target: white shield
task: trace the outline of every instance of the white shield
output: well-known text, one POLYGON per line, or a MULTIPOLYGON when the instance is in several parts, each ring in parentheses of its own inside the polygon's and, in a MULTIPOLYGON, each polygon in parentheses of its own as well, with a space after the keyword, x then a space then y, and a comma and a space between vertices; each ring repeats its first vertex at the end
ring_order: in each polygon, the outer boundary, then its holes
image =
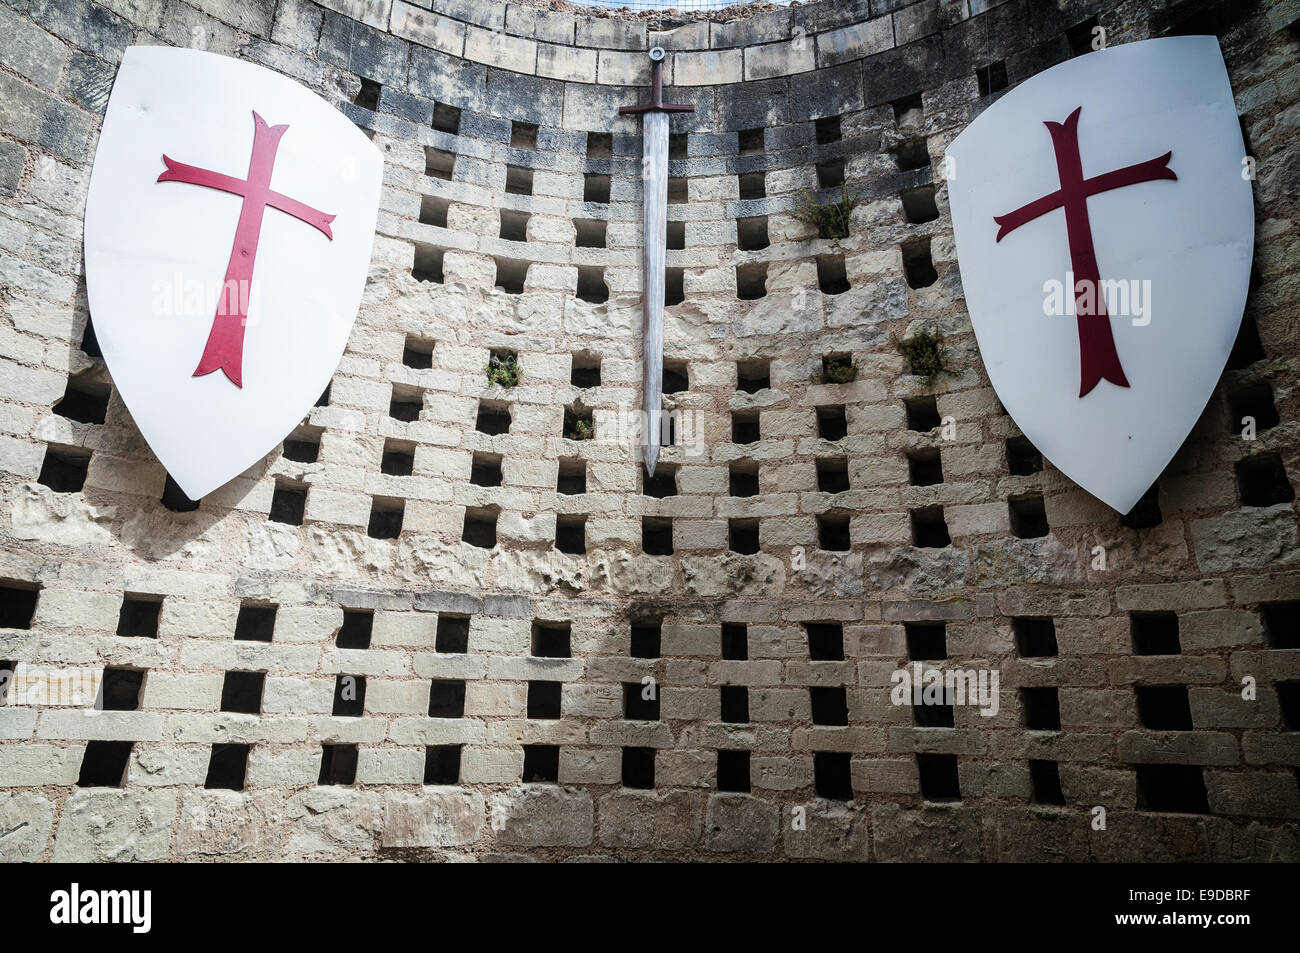
POLYGON ((1253 251, 1253 203, 1243 144, 1228 76, 1215 37, 1181 37, 1138 42, 1074 58, 1030 79, 995 103, 953 141, 947 151, 951 213, 967 306, 989 378, 1008 412, 1038 449, 1075 482, 1119 512, 1128 512, 1158 477, 1199 417, 1224 368, 1244 311, 1253 251), (1074 124, 1080 168, 1072 177, 1066 160, 1058 170, 1058 138, 1068 160, 1069 121, 1074 124), (1099 286, 1075 277, 1087 256, 1085 234, 1090 231, 1099 286), (1107 338, 1122 371, 1100 380, 1086 368, 1104 365, 1107 338), (1110 307, 1082 318, 1071 287, 1110 307), (1060 193, 1076 196, 1073 241, 1060 193), (1000 236, 996 216, 1012 227, 1000 236))
POLYGON ((377 215, 383 162, 380 153, 354 125, 325 101, 290 79, 259 66, 206 52, 149 46, 126 50, 108 105, 91 177, 84 227, 88 299, 96 334, 115 384, 148 444, 184 492, 196 500, 250 467, 292 432, 326 387, 344 350, 363 291, 377 215))

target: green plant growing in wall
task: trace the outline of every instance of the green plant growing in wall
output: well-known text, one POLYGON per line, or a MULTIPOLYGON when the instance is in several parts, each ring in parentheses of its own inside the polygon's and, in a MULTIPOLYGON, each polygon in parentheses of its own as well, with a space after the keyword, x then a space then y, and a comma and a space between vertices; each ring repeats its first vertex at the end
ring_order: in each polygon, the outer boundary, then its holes
POLYGON ((943 373, 952 373, 953 369, 947 362, 947 354, 941 333, 924 330, 916 332, 906 341, 894 336, 893 343, 898 352, 907 360, 912 374, 922 377, 925 385, 932 385, 943 373))
POLYGON ((517 356, 512 352, 494 352, 490 357, 486 370, 489 384, 496 384, 506 388, 513 388, 519 384, 521 376, 521 371, 518 365, 517 356))
POLYGON ((569 439, 580 440, 589 440, 594 436, 594 432, 592 422, 586 419, 579 419, 575 421, 572 431, 566 435, 569 439))
POLYGON ((849 356, 835 356, 823 358, 822 382, 832 384, 840 384, 853 382, 856 378, 858 373, 858 366, 855 360, 849 356))
POLYGON ((823 204, 815 201, 811 193, 805 192, 792 214, 798 221, 817 227, 820 238, 829 239, 846 239, 850 233, 850 215, 858 201, 857 195, 849 191, 845 183, 841 188, 841 196, 838 201, 823 204))

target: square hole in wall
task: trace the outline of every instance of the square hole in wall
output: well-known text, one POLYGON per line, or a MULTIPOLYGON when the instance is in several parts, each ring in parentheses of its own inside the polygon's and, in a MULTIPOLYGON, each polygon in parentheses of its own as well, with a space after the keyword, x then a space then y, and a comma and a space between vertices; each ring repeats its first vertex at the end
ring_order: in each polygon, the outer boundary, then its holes
POLYGON ((557 482, 556 488, 558 493, 568 495, 574 495, 586 493, 586 461, 579 458, 562 458, 558 461, 557 482))
POLYGON ((1027 494, 1010 498, 1008 502, 1011 529, 1015 537, 1025 539, 1048 536, 1049 528, 1042 494, 1027 494))
POLYGON ((940 216, 935 199, 935 190, 933 185, 925 185, 914 189, 902 192, 900 196, 904 214, 905 221, 912 224, 919 224, 935 220, 940 216))
POLYGON ((410 385, 400 384, 393 384, 391 393, 388 416, 398 421, 407 422, 418 420, 423 410, 424 389, 410 385))
POLYGON ((471 616, 448 613, 438 613, 435 631, 435 652, 443 654, 465 654, 468 650, 471 616))
POLYGON ((263 693, 266 675, 262 672, 227 671, 224 676, 219 711, 252 714, 257 714, 261 712, 263 693))
POLYGON ((653 681, 648 683, 636 682, 623 682, 624 720, 657 721, 660 717, 659 688, 653 681))
POLYGON ((1269 647, 1275 649, 1300 648, 1300 602, 1294 601, 1264 603, 1260 604, 1260 617, 1269 647))
POLYGON ((829 493, 840 493, 850 489, 848 466, 848 459, 844 457, 816 458, 817 485, 819 491, 829 493))
POLYGON ((853 793, 851 779, 851 755, 846 752, 813 752, 814 788, 816 796, 830 800, 849 801, 853 799, 853 793))
POLYGON ((1025 658, 1040 657, 1053 657, 1059 655, 1054 622, 1051 617, 1012 617, 1012 630, 1018 655, 1025 658))
POLYGON ((1135 691, 1139 724, 1146 729, 1168 731, 1193 731, 1193 725, 1187 685, 1164 685, 1152 686, 1136 685, 1135 691))
POLYGON ((751 790, 750 751, 721 749, 717 753, 716 785, 719 792, 728 792, 747 793, 751 790))
POLYGON ((158 638, 160 613, 163 596, 128 594, 124 594, 116 630, 117 636, 152 638, 158 638))
POLYGON ((660 462, 656 467, 656 472, 652 475, 646 474, 643 469, 641 475, 643 495, 654 498, 665 498, 678 495, 677 477, 679 469, 677 465, 660 462))
POLYGON ((819 406, 815 408, 817 423, 817 433, 820 438, 830 441, 837 441, 843 439, 847 434, 847 420, 845 404, 819 406))
POLYGON ((666 250, 684 250, 686 246, 686 223, 682 221, 670 221, 666 223, 666 250))
POLYGON ((668 205, 679 204, 687 204, 689 200, 688 179, 684 177, 670 177, 667 181, 667 201, 668 205))
POLYGON ((1026 436, 1007 438, 1005 445, 1009 472, 1013 475, 1028 475, 1043 470, 1043 459, 1040 453, 1026 436))
POLYGON ((506 194, 533 195, 533 169, 521 166, 508 164, 506 168, 505 190, 506 194))
POLYGON ((372 504, 366 533, 372 539, 397 539, 400 535, 403 523, 405 501, 399 498, 383 497, 372 497, 372 504))
POLYGON ((904 630, 908 659, 914 661, 928 661, 947 659, 946 636, 946 624, 942 622, 904 622, 904 630))
POLYGON ((494 259, 496 269, 494 287, 507 294, 523 294, 529 263, 498 257, 494 259))
POLYGON ((450 201, 444 197, 425 195, 421 199, 421 203, 418 220, 422 224, 443 228, 447 228, 448 216, 450 201))
POLYGON ((431 177, 449 181, 453 179, 455 162, 456 158, 455 154, 449 151, 430 146, 425 146, 425 174, 431 177))
POLYGON ((731 552, 747 555, 757 554, 760 550, 759 539, 759 520, 733 518, 728 521, 728 547, 731 552))
POLYGON ((577 265, 577 276, 576 295, 578 299, 589 303, 598 304, 604 303, 609 299, 610 293, 605 278, 605 266, 585 265, 577 265))
POLYGON ((931 253, 931 239, 928 235, 906 240, 901 246, 904 261, 905 277, 910 288, 917 289, 932 286, 937 280, 937 272, 932 262, 931 253))
POLYGON ((668 158, 674 160, 688 158, 688 133, 670 133, 669 140, 668 158))
POLYGON ((915 432, 928 433, 940 426, 942 422, 938 411, 935 397, 931 395, 908 399, 904 401, 907 425, 908 429, 915 432))
POLYGON ((497 526, 499 511, 496 507, 466 507, 463 524, 462 541, 480 548, 491 549, 497 545, 497 526))
POLYGON ((830 188, 842 186, 845 182, 845 160, 841 158, 836 158, 815 163, 815 170, 819 188, 830 188))
POLYGON ((79 347, 82 352, 93 358, 98 358, 102 359, 102 351, 99 346, 93 324, 93 320, 88 316, 81 338, 79 347))
POLYGON ((355 783, 359 747, 355 744, 323 744, 322 749, 322 758, 318 784, 323 785, 350 785, 355 783))
POLYGON ((575 230, 575 247, 607 248, 607 231, 608 223, 602 220, 588 219, 573 219, 575 230))
POLYGON ((763 152, 765 148, 765 129, 760 127, 740 130, 737 133, 738 154, 751 154, 763 152))
POLYGON ((41 588, 36 584, 12 580, 0 580, 0 628, 11 629, 30 629, 41 588))
POLYGON ((1274 687, 1278 700, 1283 726, 1289 730, 1300 730, 1300 682, 1276 682, 1274 687))
POLYGON ((1121 517, 1120 523, 1128 528, 1141 529, 1150 528, 1161 524, 1163 519, 1159 503, 1159 485, 1157 480, 1143 495, 1128 512, 1121 517))
POLYGON ((756 462, 749 460, 740 460, 729 463, 729 495, 735 497, 751 497, 759 494, 759 468, 756 462))
POLYGON ((531 627, 530 652, 533 657, 544 658, 572 658, 571 645, 572 622, 561 622, 539 621, 534 620, 531 627))
POLYGON ((443 263, 444 259, 444 249, 423 243, 416 242, 415 246, 412 276, 415 280, 423 282, 444 283, 443 263))
POLYGON ((1248 309, 1244 314, 1227 363, 1227 369, 1238 370, 1243 369, 1265 358, 1265 353, 1258 332, 1257 321, 1248 309))
POLYGON ((946 523, 942 506, 930 506, 912 510, 909 512, 913 545, 920 548, 943 548, 951 545, 951 539, 946 523))
POLYGON ((381 84, 369 78, 361 77, 359 90, 353 99, 353 104, 370 111, 378 110, 382 88, 381 84))
POLYGON ((581 351, 571 354, 571 371, 570 380, 572 387, 587 388, 601 386, 601 358, 599 354, 589 351, 581 351))
POLYGON ((74 493, 82 491, 87 476, 91 453, 80 448, 55 444, 47 444, 38 479, 39 484, 47 487, 56 493, 74 493))
POLYGON ((1064 805, 1065 801, 1061 785, 1058 761, 1030 759, 1029 766, 1033 803, 1045 805, 1064 805))
POLYGON ((1101 38, 1093 32, 1098 26, 1097 16, 1093 16, 1067 29, 1065 33, 1072 56, 1078 56, 1093 52, 1093 44, 1095 39, 1101 38))
POLYGON ((661 657, 662 647, 662 619, 647 619, 631 622, 630 629, 629 653, 632 658, 655 659, 661 657))
POLYGON ((564 408, 562 420, 562 434, 566 439, 577 440, 590 439, 594 433, 594 418, 592 410, 583 407, 579 402, 564 408))
POLYGON ((1207 789, 1204 782, 1202 766, 1196 765, 1170 765, 1140 764, 1135 766, 1137 787, 1137 809, 1153 812, 1192 813, 1209 813, 1207 789))
POLYGON ((1178 618, 1175 612, 1131 612, 1130 617, 1130 629, 1134 653, 1138 655, 1166 655, 1179 654, 1181 650, 1178 618))
POLYGON ((768 272, 768 264, 764 262, 736 266, 737 296, 739 300, 755 300, 765 297, 767 293, 766 283, 768 272))
POLYGON ((906 128, 919 127, 923 121, 923 102, 921 93, 915 93, 895 100, 891 102, 896 127, 901 129, 906 128))
POLYGON ((922 800, 934 802, 944 802, 959 801, 961 797, 957 757, 951 754, 917 754, 917 761, 922 800))
POLYGON ((760 415, 758 410, 737 410, 731 412, 731 434, 732 442, 738 444, 750 444, 760 441, 760 415))
POLYGON ((833 513, 817 514, 816 519, 818 530, 818 545, 821 550, 836 552, 847 552, 851 549, 850 526, 850 517, 848 513, 833 513))
POLYGON ((511 412, 508 404, 502 401, 486 400, 480 400, 477 409, 475 427, 476 431, 482 433, 493 436, 508 433, 511 425, 511 412))
POLYGON ((626 747, 622 748, 621 771, 622 786, 626 788, 649 790, 655 788, 655 749, 646 747, 626 747))
POLYGON ((535 150, 537 146, 537 139, 539 128, 537 124, 520 121, 511 121, 511 127, 510 146, 513 148, 535 150))
POLYGON ((191 512, 199 509, 202 501, 192 500, 186 496, 172 477, 168 474, 165 479, 163 492, 160 501, 165 508, 173 512, 191 512))
POLYGON ((738 175, 738 181, 739 199, 744 200, 762 199, 766 197, 765 178, 765 173, 761 171, 742 173, 738 175))
POLYGON ((665 272, 665 292, 664 303, 666 307, 680 304, 684 301, 684 269, 679 267, 666 267, 665 272))
POLYGON ((300 463, 314 463, 318 461, 322 431, 318 428, 304 426, 297 429, 283 441, 282 454, 285 459, 300 463))
POLYGON ((976 73, 980 96, 987 96, 1007 88, 1008 84, 1008 78, 1005 60, 999 60, 977 69, 976 73))
POLYGON ((366 685, 365 676, 338 674, 336 678, 331 715, 341 717, 359 717, 363 714, 366 685))
POLYGON ((244 602, 239 607, 233 639, 239 641, 250 641, 271 642, 278 608, 276 605, 244 602))
POLYGON ((768 216, 743 217, 736 220, 737 230, 737 245, 739 250, 746 251, 755 251, 769 247, 770 243, 768 224, 768 216))
POLYGON ((435 718, 460 718, 464 716, 464 708, 466 689, 464 680, 442 680, 436 679, 431 681, 429 699, 428 716, 435 718))
POLYGON ((809 687, 813 725, 847 726, 848 719, 847 695, 845 686, 813 686, 809 687))
POLYGON ((1021 688, 1021 699, 1024 718, 1024 728, 1031 730, 1059 731, 1061 726, 1059 708, 1058 689, 1054 687, 1021 688))
POLYGON ((77 787, 119 787, 123 785, 133 743, 129 741, 117 741, 89 740, 83 754, 77 783, 77 787))
POLYGON ((555 549, 562 553, 570 555, 586 555, 585 528, 587 519, 586 515, 559 514, 556 519, 555 549))
POLYGON ((204 784, 204 789, 219 789, 240 791, 244 788, 250 745, 235 743, 218 743, 212 745, 207 773, 204 784))
POLYGON ((1288 479, 1282 460, 1278 454, 1263 454, 1242 459, 1235 463, 1236 478, 1241 504, 1246 507, 1267 507, 1294 501, 1295 493, 1288 479))
POLYGON ((1271 429, 1279 424, 1280 417, 1275 405, 1272 390, 1268 382, 1260 381, 1229 393, 1227 398, 1229 406, 1229 432, 1238 436, 1248 427, 1253 426, 1256 433, 1271 429))
POLYGON ((111 711, 135 711, 139 709, 145 674, 144 670, 118 667, 104 667, 100 689, 102 710, 111 711))
POLYGON ((804 623, 809 649, 809 659, 815 661, 844 661, 844 647, 843 624, 835 622, 810 622, 804 623))
POLYGON ((938 449, 925 449, 907 452, 910 485, 916 486, 925 486, 941 484, 943 480, 940 452, 938 449))
POLYGON ((502 485, 503 476, 502 469, 502 455, 477 451, 472 454, 471 464, 470 483, 474 485, 488 487, 497 487, 502 485))
POLYGON ((559 747, 555 745, 534 745, 523 745, 524 759, 522 778, 523 783, 558 783, 559 763, 559 747))
POLYGON ((432 123, 432 127, 439 131, 454 135, 458 134, 461 117, 461 109, 441 102, 435 102, 432 123))
POLYGON ((423 781, 424 785, 454 785, 459 782, 462 745, 439 745, 426 747, 425 767, 423 781))
POLYGON ((343 616, 342 623, 336 637, 336 647, 343 649, 366 649, 370 647, 373 629, 374 610, 366 609, 346 609, 342 610, 343 616))
POLYGON ((922 137, 913 137, 899 142, 893 149, 899 171, 911 171, 931 166, 926 138, 922 137))
POLYGON ((528 213, 504 208, 499 210, 500 222, 499 237, 504 240, 519 242, 527 241, 527 224, 532 215, 528 213))
POLYGON ((609 175, 598 173, 584 173, 584 189, 583 202, 590 203, 608 204, 610 200, 611 180, 609 175))
POLYGON ((721 657, 726 660, 747 660, 749 656, 748 649, 748 626, 744 623, 723 623, 721 630, 721 657))
POLYGON ((837 115, 816 119, 814 123, 815 139, 818 144, 826 144, 841 141, 842 137, 841 117, 837 115))
POLYGON ((720 686, 720 720, 725 723, 744 724, 749 722, 748 688, 744 686, 720 686))
POLYGON ((63 397, 55 404, 53 409, 55 414, 74 421, 90 424, 104 424, 111 391, 109 384, 96 382, 87 375, 82 374, 68 378, 63 397))
POLYGON ((841 254, 817 256, 816 263, 819 289, 824 294, 832 296, 842 294, 850 290, 851 286, 847 276, 844 256, 841 254))
POLYGON ((954 727, 954 718, 953 707, 951 703, 941 703, 919 704, 912 704, 913 724, 918 727, 931 727, 950 728, 954 727))
POLYGON ((664 556, 673 554, 672 523, 671 518, 642 516, 642 550, 645 555, 664 556))
POLYGON ((558 681, 548 681, 530 680, 527 684, 526 717, 530 719, 559 719, 561 715, 561 696, 563 683, 558 681))
POLYGON ((612 134, 603 132, 587 132, 586 153, 588 158, 612 158, 613 154, 612 141, 612 134))
POLYGON ((385 440, 381 457, 381 473, 392 476, 412 476, 414 465, 415 443, 390 438, 385 440))
POLYGON ((662 366, 662 393, 667 394, 683 393, 689 389, 689 370, 687 361, 668 359, 664 359, 662 366))

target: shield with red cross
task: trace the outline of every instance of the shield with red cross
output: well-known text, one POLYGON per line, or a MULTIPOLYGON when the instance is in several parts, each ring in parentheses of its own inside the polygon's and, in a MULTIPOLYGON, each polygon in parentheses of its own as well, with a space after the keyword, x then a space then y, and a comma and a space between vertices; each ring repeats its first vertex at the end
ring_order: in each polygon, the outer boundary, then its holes
POLYGON ((294 429, 327 386, 346 345, 363 293, 377 216, 383 161, 376 147, 337 109, 291 79, 253 64, 201 51, 155 47, 129 47, 115 80, 93 166, 84 229, 88 301, 96 334, 115 385, 146 441, 184 492, 196 500, 251 467, 294 429))
POLYGON ((946 163, 950 206, 966 303, 988 376, 1005 408, 1040 452, 1076 483, 1121 513, 1128 512, 1159 476, 1200 416, 1224 368, 1243 315, 1253 251, 1252 165, 1247 160, 1227 72, 1215 37, 1183 37, 1143 41, 1094 52, 1063 63, 1023 83, 992 105, 949 145, 946 163))

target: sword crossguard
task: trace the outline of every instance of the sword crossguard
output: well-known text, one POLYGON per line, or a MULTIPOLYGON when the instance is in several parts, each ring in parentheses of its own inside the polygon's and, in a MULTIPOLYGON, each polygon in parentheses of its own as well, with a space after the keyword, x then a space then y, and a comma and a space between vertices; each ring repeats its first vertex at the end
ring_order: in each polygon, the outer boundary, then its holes
POLYGON ((651 102, 643 104, 619 106, 619 113, 623 115, 632 114, 642 114, 650 112, 694 112, 695 106, 686 104, 663 103, 663 96, 662 59, 652 59, 652 95, 651 102))

